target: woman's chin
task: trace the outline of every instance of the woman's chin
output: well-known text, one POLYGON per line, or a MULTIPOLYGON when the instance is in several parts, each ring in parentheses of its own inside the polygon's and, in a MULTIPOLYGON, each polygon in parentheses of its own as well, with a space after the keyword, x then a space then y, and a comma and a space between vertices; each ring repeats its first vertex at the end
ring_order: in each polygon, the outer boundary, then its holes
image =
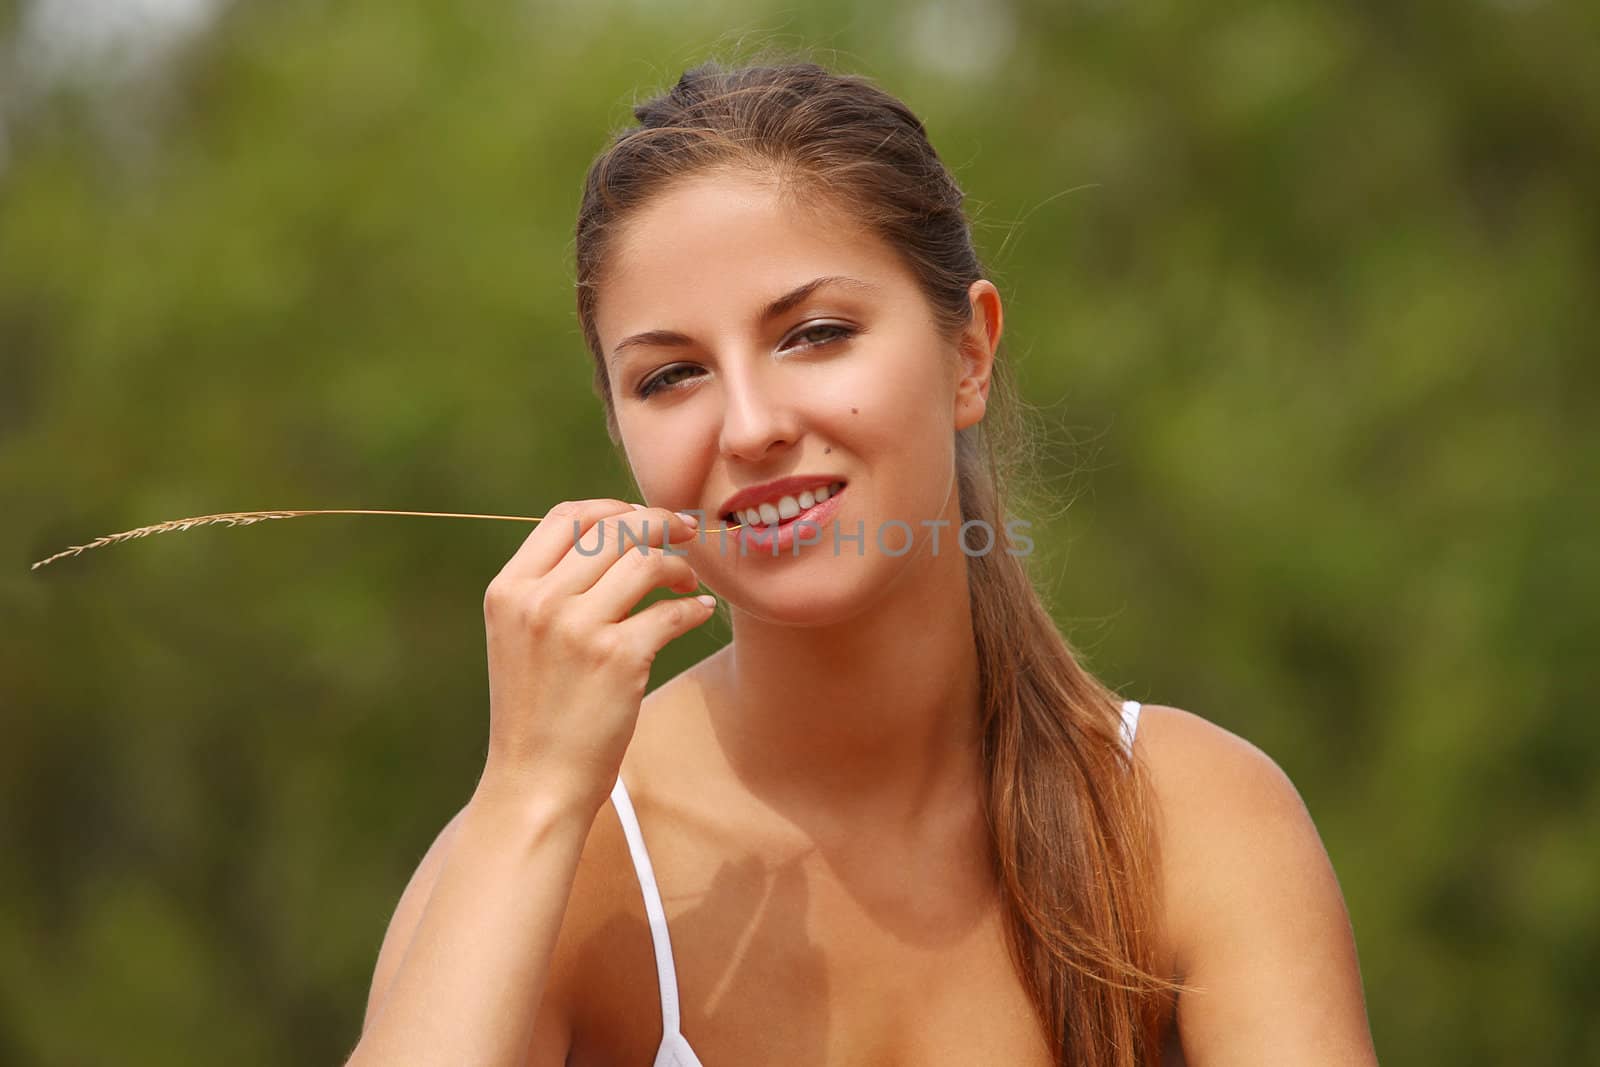
POLYGON ((771 625, 801 628, 818 628, 845 622, 857 615, 867 606, 867 598, 862 590, 840 587, 830 591, 819 589, 815 582, 786 589, 787 583, 773 582, 761 588, 753 588, 751 583, 741 581, 740 588, 718 595, 739 615, 771 625))

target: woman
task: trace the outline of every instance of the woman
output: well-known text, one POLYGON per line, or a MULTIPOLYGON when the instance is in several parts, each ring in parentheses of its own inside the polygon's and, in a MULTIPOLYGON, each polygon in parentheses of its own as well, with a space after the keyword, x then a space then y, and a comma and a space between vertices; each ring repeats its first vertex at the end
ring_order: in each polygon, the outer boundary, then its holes
POLYGON ((355 1064, 1135 1064, 1185 1056, 1190 1064, 1374 1063, 1349 921, 1324 849, 1292 785, 1260 751, 1188 713, 1121 701, 1078 666, 1026 577, 1026 539, 1008 519, 995 437, 1007 417, 1001 298, 975 256, 960 193, 911 112, 866 80, 793 62, 690 70, 592 165, 577 227, 578 308, 608 424, 648 505, 593 499, 558 505, 490 584, 484 599, 492 708, 486 769, 472 798, 439 835, 401 898, 380 953, 355 1064), (728 603, 732 643, 646 695, 649 666, 659 649, 712 616, 711 597, 672 599, 629 613, 655 587, 690 594, 702 583, 728 603), (625 525, 655 549, 617 551, 625 525))

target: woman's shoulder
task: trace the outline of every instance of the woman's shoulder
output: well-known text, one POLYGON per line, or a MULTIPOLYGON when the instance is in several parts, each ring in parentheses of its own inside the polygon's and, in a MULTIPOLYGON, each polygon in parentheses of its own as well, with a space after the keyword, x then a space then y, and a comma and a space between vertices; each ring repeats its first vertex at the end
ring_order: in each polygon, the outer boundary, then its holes
POLYGON ((1211 810, 1242 807, 1255 812, 1261 802, 1304 810, 1298 793, 1283 768, 1257 746, 1217 724, 1181 708, 1152 704, 1140 705, 1134 752, 1149 770, 1159 795, 1181 794, 1211 810))
POLYGON ((1135 759, 1146 769, 1156 803, 1163 866, 1169 881, 1175 878, 1191 890, 1210 885, 1234 889, 1247 871, 1271 871, 1283 879, 1297 866, 1327 867, 1327 859, 1311 817, 1296 787, 1278 763, 1251 742, 1198 715, 1176 707, 1146 704, 1141 707, 1134 748, 1135 759))
MULTIPOLYGON (((1148 773, 1156 804, 1165 926, 1177 976, 1195 990, 1181 996, 1185 1048, 1207 1049, 1226 1059, 1290 1050, 1339 1049, 1363 1064, 1370 1051, 1352 929, 1333 868, 1307 807, 1285 771, 1259 747, 1202 717, 1172 706, 1144 705, 1133 752, 1148 773)), ((1296 1057, 1265 1056, 1282 1063, 1296 1057)))

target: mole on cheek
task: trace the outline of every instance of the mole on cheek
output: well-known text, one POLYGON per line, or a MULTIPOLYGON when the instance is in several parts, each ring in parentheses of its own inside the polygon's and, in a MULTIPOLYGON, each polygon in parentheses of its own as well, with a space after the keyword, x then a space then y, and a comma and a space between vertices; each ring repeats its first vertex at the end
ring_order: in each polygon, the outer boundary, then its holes
POLYGON ((852 414, 854 414, 858 413, 858 409, 855 407, 851 407, 852 414))
POLYGON ((831 447, 825 447, 825 454, 831 453, 831 447))

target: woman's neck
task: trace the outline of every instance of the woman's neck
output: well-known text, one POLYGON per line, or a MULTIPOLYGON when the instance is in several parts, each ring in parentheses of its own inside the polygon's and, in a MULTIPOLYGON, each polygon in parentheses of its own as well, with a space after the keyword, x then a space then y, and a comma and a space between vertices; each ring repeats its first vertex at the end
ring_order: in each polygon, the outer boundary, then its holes
POLYGON ((964 556, 949 552, 926 556, 871 610, 837 627, 800 629, 778 626, 735 614, 733 642, 714 657, 717 698, 709 702, 712 725, 732 771, 776 809, 847 826, 862 819, 912 826, 952 803, 964 806, 981 788, 978 669, 964 556))

